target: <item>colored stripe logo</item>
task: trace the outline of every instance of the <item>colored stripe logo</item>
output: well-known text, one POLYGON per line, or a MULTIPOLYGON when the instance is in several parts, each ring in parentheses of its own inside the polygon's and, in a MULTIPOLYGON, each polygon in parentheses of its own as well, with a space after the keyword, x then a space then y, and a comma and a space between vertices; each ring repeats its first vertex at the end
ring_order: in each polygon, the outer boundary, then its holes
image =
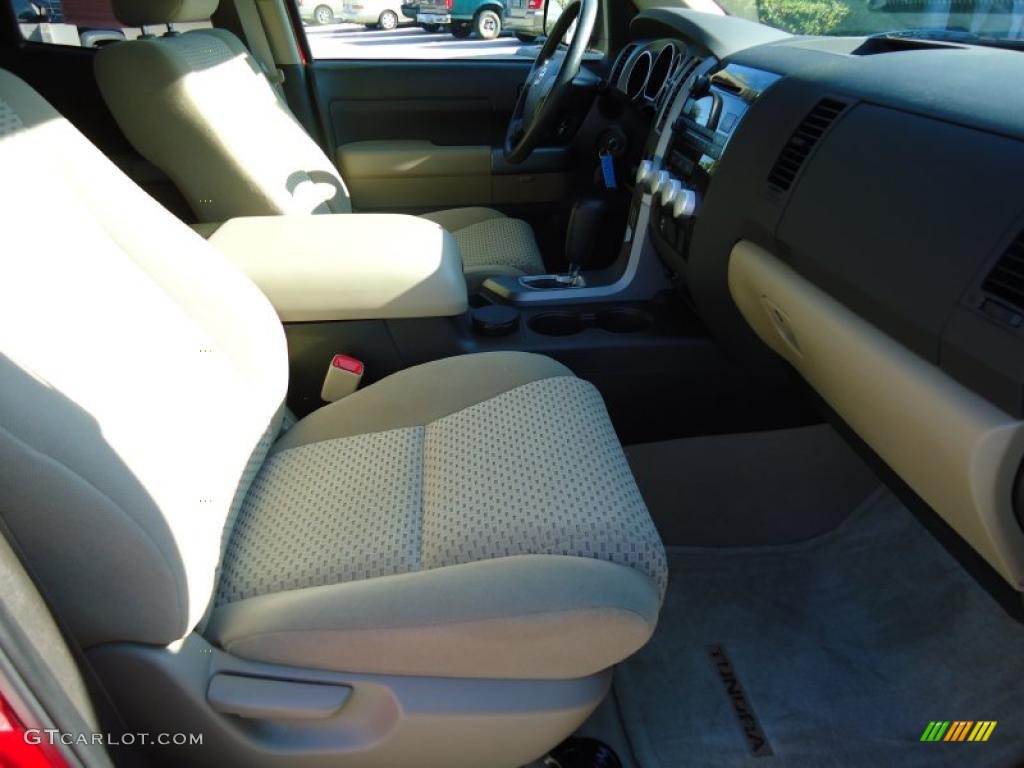
POLYGON ((930 721, 920 739, 923 742, 949 741, 960 742, 966 741, 977 742, 988 741, 998 721, 930 721))

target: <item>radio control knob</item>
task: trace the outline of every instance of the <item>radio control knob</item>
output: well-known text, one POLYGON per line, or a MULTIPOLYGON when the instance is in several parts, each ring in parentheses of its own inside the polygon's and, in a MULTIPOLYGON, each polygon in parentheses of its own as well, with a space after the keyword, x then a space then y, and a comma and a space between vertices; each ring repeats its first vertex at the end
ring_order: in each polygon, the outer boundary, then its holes
POLYGON ((663 170, 656 173, 648 185, 648 189, 651 194, 654 195, 658 194, 663 187, 669 183, 672 179, 671 175, 666 171, 663 170))
POLYGON ((657 164, 651 160, 643 160, 640 164, 637 170, 635 184, 646 189, 650 184, 658 170, 657 164))
POLYGON ((663 207, 667 207, 673 204, 674 201, 683 188, 680 182, 673 178, 671 178, 660 190, 660 202, 663 207))
POLYGON ((696 212, 697 200, 696 192, 681 185, 678 191, 675 195, 672 202, 672 213, 674 218, 678 219, 691 217, 696 212))

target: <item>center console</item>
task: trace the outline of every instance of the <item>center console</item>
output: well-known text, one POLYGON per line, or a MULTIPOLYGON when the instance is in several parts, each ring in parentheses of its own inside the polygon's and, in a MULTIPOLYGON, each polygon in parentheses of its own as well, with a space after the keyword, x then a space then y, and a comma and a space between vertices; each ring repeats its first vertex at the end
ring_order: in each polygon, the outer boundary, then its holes
POLYGON ((597 272, 570 270, 565 274, 491 278, 483 283, 484 294, 498 301, 520 307, 616 301, 633 301, 647 298, 666 286, 663 264, 676 274, 682 274, 696 220, 720 159, 752 104, 780 77, 776 74, 737 64, 720 65, 714 56, 702 59, 682 50, 674 59, 664 84, 647 106, 654 114, 642 161, 637 168, 626 234, 618 261, 609 269, 597 272))
POLYGON ((467 308, 467 293, 460 252, 454 237, 438 225, 423 218, 394 214, 350 214, 238 217, 221 224, 207 240, 263 290, 283 322, 318 322, 408 318, 450 317, 462 314, 467 308))
POLYGON ((617 212, 607 209, 608 196, 577 197, 568 231, 565 259, 572 265, 563 274, 495 277, 468 297, 457 245, 451 235, 425 219, 387 214, 359 214, 245 218, 225 222, 208 240, 255 281, 271 300, 284 323, 290 356, 289 406, 299 417, 320 406, 326 367, 337 353, 355 357, 364 364, 364 385, 407 367, 452 355, 499 350, 541 353, 559 360, 599 389, 624 442, 646 442, 722 430, 741 431, 789 426, 802 416, 797 408, 755 388, 720 350, 687 304, 674 292, 665 266, 685 259, 691 231, 718 161, 751 104, 775 76, 701 57, 674 45, 671 65, 661 87, 644 87, 631 106, 647 121, 629 165, 621 162, 617 212), (602 222, 617 214, 619 226, 628 209, 616 263, 604 269, 590 268, 602 222), (634 184, 633 166, 643 159, 634 184))
POLYGON ((722 155, 753 102, 778 79, 778 75, 735 64, 729 64, 714 72, 699 72, 689 89, 681 91, 662 152, 641 164, 637 174, 637 185, 651 195, 650 234, 658 254, 674 272, 682 272, 694 226, 699 216, 701 202, 706 194, 722 155))

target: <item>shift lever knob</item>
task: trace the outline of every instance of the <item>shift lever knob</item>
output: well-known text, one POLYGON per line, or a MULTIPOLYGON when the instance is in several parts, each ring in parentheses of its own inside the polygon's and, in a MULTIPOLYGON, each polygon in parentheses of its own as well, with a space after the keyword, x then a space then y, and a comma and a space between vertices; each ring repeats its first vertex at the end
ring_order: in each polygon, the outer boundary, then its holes
POLYGON ((574 276, 591 264, 596 251, 595 246, 607 205, 605 200, 594 198, 582 198, 574 204, 569 221, 565 246, 565 255, 569 265, 570 274, 574 276))

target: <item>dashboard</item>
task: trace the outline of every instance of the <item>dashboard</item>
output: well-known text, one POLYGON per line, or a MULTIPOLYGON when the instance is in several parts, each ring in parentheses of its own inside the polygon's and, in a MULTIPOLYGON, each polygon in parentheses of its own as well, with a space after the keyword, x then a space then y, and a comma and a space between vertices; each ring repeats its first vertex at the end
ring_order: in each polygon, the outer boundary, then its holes
POLYGON ((1024 78, 1024 53, 943 42, 861 38, 798 38, 742 20, 671 9, 653 9, 634 18, 631 41, 616 58, 610 84, 650 115, 651 128, 635 177, 634 199, 656 254, 711 333, 770 386, 798 372, 850 428, 1016 590, 1024 590, 1024 200, 1024 89, 1007 86, 1024 78))
MULTIPOLYGON (((614 87, 629 100, 652 115, 652 126, 644 159, 637 168, 635 185, 650 196, 650 235, 660 255, 669 267, 679 272, 685 267, 699 203, 706 195, 712 179, 730 141, 751 105, 781 76, 775 73, 735 63, 721 62, 687 40, 659 39, 630 42, 617 57, 610 78, 614 87)), ((771 30, 767 36, 774 39, 778 34, 771 30)))

